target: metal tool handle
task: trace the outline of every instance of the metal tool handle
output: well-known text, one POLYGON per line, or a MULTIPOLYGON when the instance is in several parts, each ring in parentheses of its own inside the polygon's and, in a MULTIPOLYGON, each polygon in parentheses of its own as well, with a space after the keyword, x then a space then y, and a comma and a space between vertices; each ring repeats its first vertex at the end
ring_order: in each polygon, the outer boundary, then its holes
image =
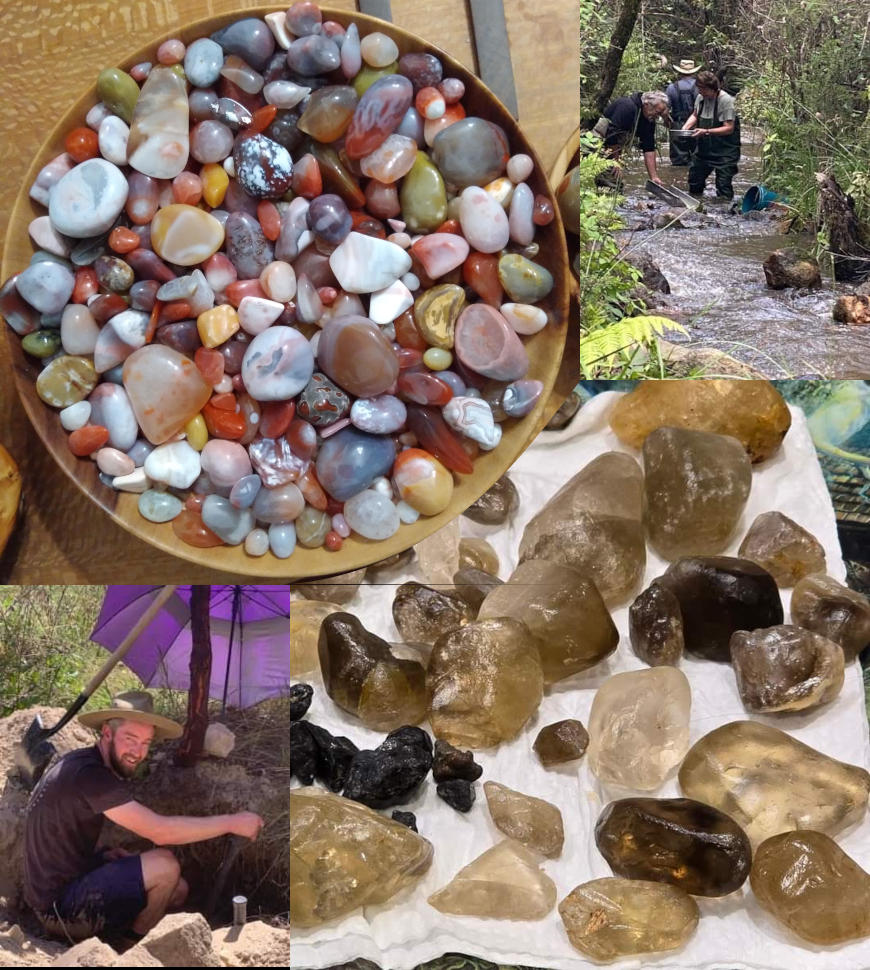
POLYGON ((82 708, 116 665, 126 656, 139 636, 178 588, 174 585, 163 587, 127 635, 117 650, 113 652, 91 679, 60 720, 45 737, 53 735, 62 729, 82 708))

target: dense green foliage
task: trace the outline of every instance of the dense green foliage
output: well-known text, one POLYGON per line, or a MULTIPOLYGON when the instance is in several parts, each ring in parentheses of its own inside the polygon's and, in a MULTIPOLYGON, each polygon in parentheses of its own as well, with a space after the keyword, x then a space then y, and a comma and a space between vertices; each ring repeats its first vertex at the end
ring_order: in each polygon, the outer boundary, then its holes
MULTIPOLYGON (((739 93, 738 106, 744 121, 761 126, 767 137, 764 152, 764 183, 787 197, 802 227, 815 224, 817 195, 815 172, 833 172, 844 191, 852 195, 860 218, 870 225, 870 13, 864 0, 644 0, 631 41, 624 56, 616 94, 665 87, 673 77, 669 64, 688 56, 717 71, 728 91, 739 93)), ((581 54, 587 61, 582 72, 583 104, 594 98, 598 81, 597 68, 619 5, 597 4, 597 15, 588 14, 581 54)))
MULTIPOLYGON (((107 657, 106 651, 88 640, 98 615, 105 588, 101 586, 2 586, 0 590, 0 716, 5 716, 16 710, 36 705, 69 706, 107 657)), ((120 663, 94 695, 94 703, 107 704, 118 691, 141 688, 140 679, 120 663)), ((155 705, 160 712, 172 716, 183 715, 186 698, 173 691, 155 691, 155 705)))

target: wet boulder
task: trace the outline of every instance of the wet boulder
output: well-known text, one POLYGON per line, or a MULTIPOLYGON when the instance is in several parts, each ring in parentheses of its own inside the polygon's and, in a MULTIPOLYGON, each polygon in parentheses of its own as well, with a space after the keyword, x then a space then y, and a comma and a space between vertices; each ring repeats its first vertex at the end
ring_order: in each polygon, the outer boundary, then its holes
POLYGON ((797 288, 808 288, 820 286, 822 281, 818 263, 815 258, 803 256, 792 250, 780 249, 773 252, 766 258, 763 264, 764 273, 768 287, 774 289, 797 288))
POLYGON ((667 294, 671 292, 669 283, 658 265, 647 252, 638 252, 626 255, 625 260, 641 273, 641 282, 648 290, 667 294))
POLYGON ((833 319, 838 322, 851 325, 862 326, 870 325, 870 296, 855 293, 838 297, 833 307, 833 319))

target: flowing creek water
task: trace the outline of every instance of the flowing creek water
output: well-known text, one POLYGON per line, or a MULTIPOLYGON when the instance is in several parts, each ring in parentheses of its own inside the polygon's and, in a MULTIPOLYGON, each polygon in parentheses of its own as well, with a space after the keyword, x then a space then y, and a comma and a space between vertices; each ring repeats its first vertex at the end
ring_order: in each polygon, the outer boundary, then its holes
MULTIPOLYGON (((713 202, 712 176, 708 181, 705 214, 695 215, 683 209, 685 228, 649 229, 649 222, 669 210, 668 204, 645 191, 646 175, 642 165, 633 165, 625 175, 625 203, 619 208, 629 227, 620 236, 629 253, 646 252, 657 263, 670 284, 671 292, 659 306, 666 315, 672 315, 688 328, 689 336, 671 335, 667 339, 689 349, 712 348, 725 353, 769 377, 867 377, 870 372, 870 330, 835 322, 831 313, 836 297, 846 289, 826 275, 821 288, 813 290, 774 290, 767 287, 761 263, 770 252, 783 247, 811 252, 815 240, 808 234, 783 234, 783 214, 773 210, 745 215, 729 213, 729 206, 713 202)), ((739 174, 734 180, 735 198, 738 204, 747 188, 761 181, 761 137, 746 128, 739 174)), ((686 190, 687 169, 669 165, 666 152, 658 167, 663 183, 686 190)))

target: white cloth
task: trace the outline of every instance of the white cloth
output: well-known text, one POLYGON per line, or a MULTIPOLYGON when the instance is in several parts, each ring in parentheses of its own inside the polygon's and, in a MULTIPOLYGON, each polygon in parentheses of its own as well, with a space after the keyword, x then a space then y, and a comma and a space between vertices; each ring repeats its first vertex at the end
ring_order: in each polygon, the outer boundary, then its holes
MULTIPOLYGON (((363 957, 392 970, 406 970, 450 951, 474 955, 499 963, 568 970, 596 967, 571 946, 557 910, 534 923, 446 916, 427 904, 427 898, 501 837, 487 811, 481 783, 490 779, 555 803, 562 812, 566 837, 562 856, 541 865, 557 885, 559 902, 579 883, 613 874, 594 844, 593 829, 600 812, 612 798, 590 772, 586 760, 558 769, 544 770, 532 750, 532 742, 543 725, 571 716, 586 724, 595 690, 614 672, 642 668, 628 641, 627 606, 613 613, 621 638, 616 652, 600 665, 553 686, 516 740, 474 755, 484 770, 477 788, 477 802, 467 816, 456 812, 437 797, 430 777, 414 800, 400 808, 416 812, 419 831, 435 845, 433 865, 420 882, 384 904, 356 911, 344 919, 319 928, 291 930, 291 967, 321 968, 363 957)), ((683 949, 612 963, 617 968, 657 967, 666 970, 840 970, 870 967, 870 939, 836 948, 815 948, 790 934, 759 907, 746 881, 740 891, 721 899, 696 898, 702 915, 696 932, 683 949)), ((520 536, 527 521, 563 483, 595 456, 610 449, 638 454, 620 443, 607 425, 606 413, 617 397, 610 391, 586 403, 571 428, 542 434, 509 472, 521 495, 521 508, 509 528, 483 526, 462 518, 462 534, 486 537, 499 553, 503 580, 514 569, 520 536)), ((793 424, 778 455, 754 468, 751 496, 727 554, 734 555, 750 524, 761 511, 780 510, 811 531, 825 546, 829 574, 844 582, 845 572, 837 537, 835 517, 802 411, 792 407, 793 424)), ((870 769, 870 740, 859 664, 849 665, 842 692, 831 705, 806 715, 756 716, 830 756, 870 769)), ((691 744, 721 724, 750 717, 741 704, 731 666, 686 657, 681 665, 692 686, 691 744)), ((393 642, 400 639, 390 614, 394 587, 364 586, 347 608, 358 614, 367 628, 393 642)), ((377 746, 384 734, 368 730, 329 701, 316 679, 310 719, 366 748, 377 746)), ((835 840, 861 865, 870 871, 870 821, 866 818, 849 832, 838 834, 835 840)), ((650 551, 644 581, 644 586, 668 566, 650 551)), ((652 797, 680 797, 677 780, 671 777, 652 797)), ((413 564, 397 582, 423 579, 413 564)), ((782 594, 787 617, 789 589, 782 594)))

